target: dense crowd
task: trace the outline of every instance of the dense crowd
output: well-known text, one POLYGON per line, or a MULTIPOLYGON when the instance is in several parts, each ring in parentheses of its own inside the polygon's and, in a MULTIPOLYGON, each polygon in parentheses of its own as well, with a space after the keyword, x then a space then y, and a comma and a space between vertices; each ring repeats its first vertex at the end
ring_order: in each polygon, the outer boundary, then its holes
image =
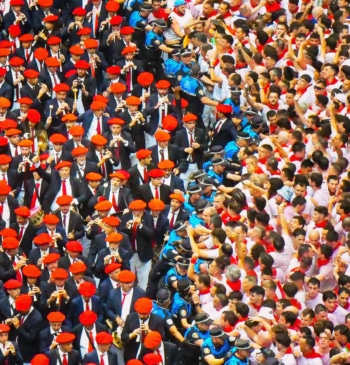
POLYGON ((249 365, 338 365, 350 362, 350 213, 349 144, 350 124, 350 0, 232 0, 228 1, 192 0, 0 0, 0 365, 249 365))

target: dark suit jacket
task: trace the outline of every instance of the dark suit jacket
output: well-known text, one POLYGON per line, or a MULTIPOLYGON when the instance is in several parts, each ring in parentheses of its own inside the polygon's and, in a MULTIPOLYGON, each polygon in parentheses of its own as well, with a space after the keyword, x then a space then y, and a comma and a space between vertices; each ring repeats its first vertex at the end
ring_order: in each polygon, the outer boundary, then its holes
MULTIPOLYGON (((179 221, 183 221, 183 222, 188 220, 189 219, 189 215, 186 211, 181 208, 178 214, 174 223, 174 224, 179 221)), ((163 214, 167 217, 169 213, 170 209, 170 205, 163 210, 163 214)))
MULTIPOLYGON (((104 163, 106 171, 106 175, 109 176, 109 174, 113 173, 113 170, 119 165, 119 161, 116 157, 112 155, 112 158, 109 159, 104 163)), ((100 161, 93 148, 90 148, 90 150, 87 155, 87 159, 92 162, 97 166, 98 162, 100 161)), ((102 175, 103 175, 103 173, 102 166, 101 166, 97 168, 97 172, 102 175)))
MULTIPOLYGON (((82 102, 85 110, 86 112, 89 108, 90 104, 92 103, 93 97, 96 93, 96 79, 91 76, 88 74, 86 74, 83 82, 85 86, 85 88, 88 93, 86 97, 83 93, 82 98, 82 102)), ((67 81, 68 85, 72 87, 73 81, 77 79, 77 75, 73 75, 67 81)), ((68 96, 73 98, 74 96, 73 92, 71 90, 68 92, 68 96)))
MULTIPOLYGON (((71 262, 67 254, 66 256, 61 257, 58 262, 58 267, 63 268, 68 271, 71 264, 71 262)), ((86 256, 80 255, 76 258, 79 260, 85 263, 86 266, 88 267, 86 256)), ((91 276, 92 276, 92 273, 90 269, 88 268, 85 273, 86 275, 91 276)))
MULTIPOLYGON (((177 353, 178 349, 176 345, 170 342, 167 342, 163 341, 164 351, 164 356, 165 354, 163 361, 164 365, 170 365, 174 364, 177 357, 177 353)), ((155 352, 150 349, 146 349, 143 345, 138 358, 138 359, 142 361, 143 357, 144 356, 149 353, 153 353, 155 352)))
MULTIPOLYGON (((148 183, 140 186, 137 194, 135 194, 135 198, 140 199, 148 203, 153 199, 155 198, 152 193, 151 186, 150 188, 150 183, 148 183)), ((170 199, 169 197, 171 193, 170 187, 167 185, 162 184, 159 188, 159 199, 163 201, 166 205, 170 203, 170 199)))
MULTIPOLYGON (((136 69, 133 68, 131 74, 131 78, 130 82, 131 86, 131 90, 130 91, 127 89, 128 93, 129 91, 130 93, 137 83, 137 78, 140 73, 144 72, 144 71, 141 60, 133 59, 134 67, 135 65, 136 69)), ((125 58, 116 63, 122 70, 125 65, 126 65, 126 61, 125 58)), ((126 84, 127 77, 126 79, 126 72, 125 74, 121 73, 120 77, 121 77, 126 84)))
MULTIPOLYGON (((130 175, 130 177, 128 181, 128 185, 131 191, 131 194, 134 196, 138 194, 138 192, 139 186, 146 183, 144 180, 144 176, 140 174, 139 169, 138 171, 137 165, 133 165, 128 171, 130 175)), ((148 171, 148 166, 147 169, 148 171)))
MULTIPOLYGON (((114 323, 117 316, 121 316, 122 308, 122 299, 121 288, 117 288, 119 289, 114 289, 109 293, 106 306, 107 312, 107 317, 114 323)), ((134 287, 130 306, 130 311, 129 313, 135 312, 134 305, 137 299, 147 296, 144 290, 138 287, 134 287)))
POLYGON ((16 331, 17 338, 17 342, 24 362, 28 362, 38 353, 39 349, 39 342, 38 340, 40 329, 42 325, 42 315, 37 309, 33 309, 29 314, 23 323, 16 331))
MULTIPOLYGON (((82 324, 77 324, 70 332, 74 333, 75 335, 76 336, 74 341, 73 344, 74 349, 80 352, 80 343, 82 334, 85 329, 84 328, 82 324)), ((96 322, 95 325, 96 333, 107 331, 107 327, 104 325, 100 323, 96 322)), ((96 347, 94 346, 96 345, 92 344, 94 348, 96 347)))
MULTIPOLYGON (((74 232, 74 240, 78 240, 83 237, 84 237, 85 233, 84 227, 83 224, 84 224, 83 220, 79 214, 73 211, 70 211, 70 216, 68 224, 68 233, 75 231, 74 232)), ((63 226, 63 216, 60 210, 54 214, 59 218, 60 222, 59 224, 63 226)))
MULTIPOLYGON (((75 326, 79 325, 79 315, 85 311, 85 305, 83 301, 83 299, 81 295, 80 295, 72 299, 67 316, 67 317, 72 325, 71 327, 75 327, 75 326)), ((98 315, 98 322, 102 322, 102 317, 100 313, 101 308, 100 307, 100 298, 95 295, 91 297, 92 308, 89 309, 94 312, 98 315)))
MULTIPOLYGON (((52 343, 54 336, 55 335, 51 334, 51 330, 50 326, 48 326, 41 330, 39 336, 39 352, 43 354, 51 350, 49 348, 52 343)), ((66 332, 70 332, 71 328, 67 326, 61 326, 61 330, 57 333, 66 332)))
MULTIPOLYGON (((79 352, 73 349, 72 351, 68 353, 68 365, 76 365, 81 363, 81 358, 79 352)), ((57 365, 58 357, 58 352, 57 348, 46 353, 46 355, 49 359, 50 360, 49 365, 57 365)))
POLYGON ((166 233, 169 229, 169 222, 166 215, 163 214, 165 213, 161 213, 158 218, 157 221, 156 225, 154 228, 154 232, 152 242, 153 243, 157 245, 162 245, 164 242, 164 238, 166 233))
MULTIPOLYGON (((70 139, 64 144, 63 149, 71 153, 72 151, 75 147, 73 139, 70 139)), ((83 138, 81 142, 82 145, 86 147, 89 147, 90 145, 90 141, 88 139, 84 138, 83 138)))
MULTIPOLYGON (((4 82, 0 88, 0 96, 6 98, 12 102, 13 100, 13 89, 9 83, 5 81, 4 82)), ((21 91, 22 93, 22 90, 21 91)))
MULTIPOLYGON (((48 89, 51 90, 54 86, 51 80, 50 74, 46 68, 44 68, 40 73, 39 78, 39 82, 44 84, 47 85, 48 89)), ((57 83, 59 83, 63 82, 63 76, 61 72, 57 70, 56 74, 56 78, 58 79, 57 83)), ((52 115, 54 115, 53 110, 52 111, 52 115)))
MULTIPOLYGON (((35 265, 37 265, 37 262, 41 256, 40 248, 37 247, 32 249, 29 255, 29 263, 35 265)), ((59 250, 53 247, 49 247, 49 253, 59 253, 59 250)))
POLYGON ((18 345, 15 341, 11 341, 15 349, 15 355, 13 355, 12 356, 11 351, 5 358, 2 352, 0 352, 0 365, 22 365, 23 363, 23 358, 20 352, 18 345))
MULTIPOLYGON (((26 255, 28 258, 32 249, 32 244, 33 240, 37 233, 37 229, 30 221, 27 227, 24 231, 22 238, 20 242, 20 246, 23 251, 26 255)), ((15 223, 10 226, 12 228, 19 234, 20 230, 20 227, 18 223, 15 223)))
MULTIPOLYGON (((61 120, 63 116, 63 113, 62 113, 58 115, 56 113, 59 105, 56 97, 53 99, 46 102, 45 107, 44 113, 46 118, 48 118, 51 113, 52 121, 48 129, 48 134, 50 135, 54 133, 60 133, 60 132, 62 128, 62 124, 63 122, 61 120), (52 109, 50 109, 50 106, 52 106, 52 109)), ((64 101, 68 104, 69 109, 66 109, 66 113, 68 113, 72 111, 73 107, 73 99, 67 97, 64 101)))
MULTIPOLYGON (((21 30, 21 34, 29 33, 31 31, 32 27, 30 17, 24 6, 21 8, 21 12, 25 14, 26 16, 26 20, 18 24, 20 26, 21 30)), ((15 22, 16 18, 16 17, 14 13, 11 9, 4 15, 3 20, 3 29, 8 29, 15 22)))
POLYGON ((99 295, 100 293, 100 298, 101 310, 104 318, 107 318, 107 313, 106 306, 108 297, 110 292, 115 288, 112 284, 111 280, 108 278, 104 279, 106 280, 100 281, 100 283, 98 289, 99 295))
MULTIPOLYGON (((211 146, 221 146, 224 148, 231 141, 236 140, 237 135, 237 131, 236 128, 231 119, 226 119, 226 121, 222 124, 218 133, 216 132, 215 128, 213 129, 214 133, 213 138, 212 136, 211 146)), ((214 126, 218 125, 216 123, 214 126)))
MULTIPOLYGON (((94 118, 94 114, 92 110, 90 109, 86 111, 86 112, 79 116, 78 121, 76 122, 81 123, 81 124, 84 129, 84 137, 86 138, 91 125, 94 118)), ((102 133, 103 133, 107 132, 108 128, 108 126, 107 122, 108 118, 107 117, 103 115, 101 119, 101 123, 102 133)))
MULTIPOLYGON (((148 212, 145 211, 141 218, 141 222, 138 226, 136 232, 136 247, 139 258, 141 262, 146 262, 152 259, 153 255, 152 243, 153 231, 154 231, 152 219, 148 212)), ((133 219, 132 212, 122 215, 121 223, 119 229, 124 233, 128 234, 131 244, 132 236, 132 227, 127 227, 126 224, 128 221, 133 219)))
POLYGON ((171 174, 170 183, 170 190, 173 191, 176 189, 180 190, 184 193, 185 193, 185 189, 183 181, 181 178, 175 175, 171 174))
POLYGON ((70 174, 72 176, 78 179, 83 183, 86 184, 86 182, 85 178, 88 173, 93 172, 98 172, 99 169, 98 168, 96 163, 88 160, 86 160, 85 168, 83 174, 81 171, 76 161, 74 161, 71 167, 70 174))
MULTIPOLYGON (((24 185, 24 198, 23 205, 27 206, 29 209, 30 207, 35 189, 35 181, 32 177, 31 179, 27 179, 24 185)), ((49 183, 43 180, 42 179, 40 187, 38 199, 41 205, 43 204, 44 198, 49 190, 49 183)))
MULTIPOLYGON (((82 365, 85 365, 89 363, 100 364, 100 360, 99 358, 96 350, 95 350, 90 353, 86 354, 86 355, 83 360, 82 365)), ((109 364, 117 364, 117 354, 111 350, 107 352, 108 354, 108 358, 109 364)))
MULTIPOLYGON (((169 144, 167 150, 168 148, 168 159, 172 161, 177 165, 177 162, 179 158, 179 151, 178 146, 177 146, 173 144, 169 144)), ((152 164, 157 168, 159 161, 159 148, 158 144, 149 148, 150 151, 152 151, 152 164)))
MULTIPOLYGON (((122 331, 121 338, 124 344, 124 360, 126 364, 130 359, 136 358, 137 353, 141 342, 136 342, 136 338, 130 340, 129 336, 134 330, 140 327, 140 321, 138 313, 130 313, 125 320, 125 324, 122 331)), ((148 321, 148 325, 151 331, 157 331, 164 337, 165 334, 164 319, 152 313, 151 313, 148 321)))
POLYGON ((19 313, 16 310, 10 306, 9 298, 7 297, 0 299, 0 321, 4 323, 5 319, 10 318, 19 313))
MULTIPOLYGON (((16 223, 16 216, 14 212, 15 209, 19 207, 19 205, 17 199, 16 199, 10 195, 8 195, 6 199, 7 199, 9 211, 10 211, 10 217, 9 221, 10 225, 16 223)), ((0 230, 5 228, 6 225, 5 220, 4 222, 1 218, 0 223, 0 230)), ((1 281, 1 276, 0 279, 1 281)))
MULTIPOLYGON (((187 159, 189 154, 184 151, 185 148, 189 147, 189 142, 186 131, 187 130, 183 129, 175 133, 174 144, 178 146, 180 150, 180 161, 179 168, 181 172, 186 172, 188 168, 188 163, 187 159)), ((202 164, 204 156, 203 152, 207 146, 205 136, 205 132, 199 128, 195 128, 194 134, 194 138, 195 142, 199 143, 200 147, 193 152, 192 156, 195 163, 197 163, 198 168, 200 168, 202 164)))
MULTIPOLYGON (((55 231, 61 235, 62 239, 57 239, 56 241, 57 249, 58 249, 61 256, 65 255, 64 254, 64 249, 68 240, 65 230, 59 225, 57 225, 55 231)), ((46 226, 41 226, 38 231, 38 234, 43 233, 49 233, 46 226)))
MULTIPOLYGON (((16 272, 13 268, 13 265, 11 261, 5 252, 0 252, 0 281, 1 279, 4 283, 5 282, 11 279, 16 279, 16 272)), ((21 249, 18 254, 21 255, 21 249)), ((17 258, 16 261, 18 261, 17 258)))
MULTIPOLYGON (((123 210, 129 207, 128 206, 133 199, 131 195, 130 189, 126 187, 121 187, 119 191, 118 199, 117 204, 119 209, 118 212, 114 212, 116 213, 125 211, 123 210)), ((108 200, 110 199, 110 194, 111 190, 110 188, 110 184, 106 187, 100 185, 98 190, 97 192, 98 196, 96 196, 96 205, 98 197, 103 196, 108 200)))

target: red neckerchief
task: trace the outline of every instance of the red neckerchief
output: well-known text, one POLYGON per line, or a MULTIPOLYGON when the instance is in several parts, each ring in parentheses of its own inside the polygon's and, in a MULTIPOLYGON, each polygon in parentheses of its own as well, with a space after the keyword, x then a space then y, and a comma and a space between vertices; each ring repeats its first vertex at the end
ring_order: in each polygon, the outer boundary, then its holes
POLYGON ((240 69, 247 68, 248 64, 247 66, 247 63, 243 62, 237 62, 235 67, 236 69, 240 69))
POLYGON ((239 323, 246 322, 244 321, 248 320, 248 316, 244 317, 243 317, 239 319, 238 320, 236 324, 239 323))
POLYGON ((246 270, 246 275, 250 275, 256 277, 257 277, 257 275, 255 271, 253 270, 246 270))
POLYGON ((262 306, 261 305, 257 305, 250 303, 250 304, 253 308, 257 310, 258 313, 259 311, 260 310, 262 306))
POLYGON ((269 224, 268 226, 264 227, 266 231, 273 231, 276 229, 271 225, 269 224))
POLYGON ((266 165, 268 159, 266 158, 262 158, 258 160, 258 163, 260 163, 264 165, 266 165))
POLYGON ((335 77, 332 81, 326 80, 326 84, 327 86, 331 85, 335 85, 339 80, 336 78, 335 77))
POLYGON ((338 241, 336 245, 333 249, 333 251, 338 250, 336 249, 340 249, 338 248, 343 245, 340 244, 342 243, 338 241))
POLYGON ((254 173, 259 174, 264 174, 264 171, 258 166, 257 166, 254 172, 254 173))
POLYGON ((342 105, 342 107, 341 105, 337 111, 338 114, 343 110, 345 109, 345 105, 342 105))
POLYGON ((239 9, 241 5, 237 5, 239 6, 230 7, 230 9, 232 12, 236 12, 240 10, 239 9))
POLYGON ((285 350, 284 354, 293 354, 293 351, 291 347, 289 347, 285 350))
POLYGON ((350 214, 343 214, 341 215, 340 216, 340 221, 342 221, 346 218, 350 216, 350 214))
POLYGON ((230 216, 227 211, 221 215, 221 217, 223 222, 226 223, 230 221, 238 222, 241 218, 240 214, 235 217, 230 216))
POLYGON ((287 49, 283 51, 282 52, 279 56, 278 54, 278 60, 282 60, 284 56, 285 56, 288 51, 288 49, 287 49))
POLYGON ((234 327, 229 325, 225 326, 223 326, 222 329, 225 333, 229 333, 233 331, 234 329, 234 327))
POLYGON ((277 124, 270 124, 270 134, 275 134, 276 130, 277 130, 278 126, 277 124))
POLYGON ((327 259, 317 259, 317 267, 319 267, 327 265, 331 260, 331 258, 327 259))
POLYGON ((293 298, 289 299, 288 297, 288 299, 293 307, 295 307, 299 310, 303 309, 302 308, 302 305, 301 304, 297 299, 293 298))
POLYGON ((324 220, 320 222, 316 224, 315 223, 315 228, 324 228, 328 223, 328 221, 326 220, 324 220))
POLYGON ((270 170, 270 175, 273 176, 280 176, 281 174, 281 172, 278 168, 277 170, 271 171, 270 170))
POLYGON ((272 4, 270 4, 266 3, 265 6, 267 12, 272 13, 273 13, 281 9, 281 8, 280 4, 279 4, 275 2, 272 4))
POLYGON ((227 11, 224 15, 220 16, 224 19, 228 19, 227 18, 231 17, 231 15, 230 11, 227 11))
POLYGON ((303 357, 308 359, 321 358, 321 355, 316 352, 315 349, 311 349, 313 350, 308 354, 303 354, 303 357))
POLYGON ((180 17, 182 17, 186 14, 183 14, 179 13, 177 8, 176 8, 172 11, 174 11, 174 13, 180 17))
POLYGON ((237 265, 238 263, 238 258, 236 257, 230 256, 230 264, 233 265, 237 265))
POLYGON ((347 310, 349 310, 350 306, 350 304, 348 301, 345 306, 343 308, 347 310))
POLYGON ((311 85, 310 84, 305 88, 300 88, 297 90, 297 94, 302 95, 306 92, 311 85))
POLYGON ((267 94, 270 87, 270 83, 267 83, 263 88, 263 89, 265 93, 266 94, 267 94))
POLYGON ((291 14, 295 14, 299 11, 299 7, 297 7, 296 10, 292 11, 289 10, 289 11, 291 14))
POLYGON ((153 11, 153 15, 158 19, 162 19, 167 20, 169 16, 169 13, 165 12, 166 11, 162 8, 158 8, 160 9, 156 11, 153 11))
POLYGON ((290 158, 291 163, 292 162, 296 161, 300 161, 300 162, 304 160, 303 158, 298 157, 293 154, 290 158))
POLYGON ((226 280, 227 285, 234 291, 240 291, 241 289, 241 281, 239 280, 233 282, 228 280, 226 280))
POLYGON ((199 295, 203 295, 211 293, 210 292, 210 286, 208 289, 204 289, 199 291, 199 295))
POLYGON ((275 279, 277 275, 277 270, 274 268, 272 268, 273 279, 274 278, 275 279))
POLYGON ((299 267, 296 267, 292 269, 289 271, 294 272, 300 272, 304 274, 307 272, 299 267))
POLYGON ((209 18, 217 15, 218 14, 216 10, 213 10, 208 16, 207 14, 207 19, 209 19, 209 18))
POLYGON ((279 104, 277 103, 274 105, 273 105, 268 101, 266 104, 267 107, 272 110, 278 110, 279 108, 279 104))

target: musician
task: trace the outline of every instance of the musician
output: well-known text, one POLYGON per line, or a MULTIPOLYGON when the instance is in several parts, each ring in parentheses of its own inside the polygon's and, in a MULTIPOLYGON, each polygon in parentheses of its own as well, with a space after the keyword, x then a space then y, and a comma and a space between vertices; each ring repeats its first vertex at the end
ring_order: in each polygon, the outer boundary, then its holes
POLYGON ((7 130, 6 129, 5 135, 8 139, 8 153, 6 153, 12 157, 17 157, 20 153, 20 147, 18 146, 19 140, 20 142, 20 137, 22 133, 20 129, 15 128, 11 128, 7 130))
POLYGON ((134 27, 126 25, 128 26, 124 26, 119 30, 112 27, 112 30, 115 36, 115 37, 110 36, 107 39, 107 44, 111 46, 110 51, 113 56, 113 65, 119 61, 123 60, 124 56, 122 54, 123 49, 128 46, 137 46, 132 40, 133 35, 135 31, 134 27))
MULTIPOLYGON (((3 154, 1 155, 0 156, 0 179, 4 181, 10 186, 13 192, 14 196, 17 196, 21 188, 22 180, 20 176, 18 176, 17 172, 9 168, 12 160, 11 156, 10 156, 3 154)), ((18 133, 19 130, 14 130, 14 133, 18 133)))
POLYGON ((96 335, 97 349, 86 355, 82 363, 85 365, 89 363, 102 364, 102 363, 106 364, 108 360, 108 364, 118 364, 117 355, 115 352, 110 350, 113 342, 113 337, 107 332, 101 332, 96 335))
MULTIPOLYGON (((110 23, 115 16, 117 16, 117 13, 120 7, 119 3, 118 3, 114 1, 107 1, 104 6, 106 11, 107 11, 107 18, 102 20, 100 17, 100 22, 99 37, 101 41, 104 37, 104 33, 109 33, 111 30, 111 23, 110 23)), ((113 63, 108 63, 111 64, 113 63)))
POLYGON ((168 132, 162 130, 158 130, 154 135, 157 144, 149 148, 150 151, 152 151, 152 162, 155 167, 162 161, 166 160, 170 160, 176 163, 179 158, 179 148, 175 145, 169 143, 171 136, 168 132))
POLYGON ((24 0, 10 0, 10 9, 3 18, 3 25, 4 29, 8 29, 11 25, 15 24, 19 26, 21 31, 20 35, 21 34, 28 33, 32 30, 32 25, 29 16, 27 12, 24 8, 25 3, 24 0))
POLYGON ((98 317, 97 322, 101 323, 103 318, 101 317, 100 299, 98 295, 96 295, 96 287, 95 283, 89 282, 82 282, 79 286, 78 291, 79 295, 72 299, 67 317, 73 327, 79 324, 78 318, 83 312, 88 311, 93 311, 98 317))
POLYGON ((153 304, 151 299, 145 297, 137 300, 134 305, 135 312, 129 314, 126 318, 121 337, 124 344, 124 360, 126 364, 131 359, 137 358, 138 352, 139 354, 141 344, 144 340, 147 334, 151 331, 158 331, 163 338, 164 334, 164 320, 160 317, 152 313, 153 304))
POLYGON ((108 14, 107 15, 107 10, 102 5, 102 0, 93 0, 87 4, 85 8, 87 12, 87 13, 86 17, 90 27, 92 30, 92 35, 94 38, 98 38, 99 36, 100 22, 106 19, 108 14))
MULTIPOLYGON (((110 211, 112 207, 112 203, 107 200, 100 199, 93 207, 97 213, 92 214, 92 215, 87 217, 88 225, 87 223, 86 234, 88 239, 92 240, 98 235, 102 233, 103 223, 103 219, 108 216, 110 211)), ((94 254, 95 255, 99 252, 96 250, 94 254)), ((90 248, 91 250, 91 246, 90 244, 90 248)))
POLYGON ((34 265, 26 265, 23 269, 24 282, 20 290, 21 295, 22 294, 27 294, 31 296, 33 300, 33 306, 38 309, 40 301, 41 291, 40 286, 40 282, 41 270, 37 267, 34 265))
MULTIPOLYGON (((59 26, 60 28, 59 21, 59 16, 57 15, 49 15, 44 18, 43 19, 42 23, 44 26, 39 33, 35 33, 36 45, 42 47, 44 47, 49 43, 45 42, 51 39, 49 38, 56 37, 62 36, 61 35, 60 31, 59 26)), ((55 11, 57 12, 56 8, 55 11)))
POLYGON ((21 71, 21 67, 23 66, 24 62, 25 61, 21 58, 17 57, 12 57, 9 61, 10 70, 6 73, 5 79, 8 84, 13 88, 13 93, 11 99, 13 102, 17 102, 17 100, 21 97, 20 92, 21 89, 23 85, 24 79, 24 77, 21 71))
POLYGON ((93 172, 91 172, 87 174, 86 173, 85 180, 87 184, 86 195, 86 202, 81 205, 80 208, 80 213, 84 219, 88 219, 87 218, 92 216, 95 210, 94 207, 97 201, 96 196, 97 191, 103 178, 100 174, 93 172))
POLYGON ((63 66, 63 74, 65 74, 70 71, 75 71, 75 63, 79 61, 84 53, 84 49, 78 45, 73 45, 75 46, 71 46, 69 49, 70 58, 67 58, 67 59, 63 66))
MULTIPOLYGON (((89 147, 91 141, 86 138, 83 138, 84 132, 84 128, 79 125, 73 125, 69 130, 69 134, 73 137, 67 141, 64 146, 64 149, 71 153, 73 149, 80 146, 83 147, 89 147)), ((71 118, 69 119, 74 119, 76 122, 77 118, 73 118, 70 113, 71 118)))
MULTIPOLYGON (((6 98, 12 102, 13 94, 13 90, 10 84, 6 81, 5 80, 5 76, 7 72, 7 69, 0 64, 0 97, 2 97, 6 98)), ((1 59, 1 54, 0 57, 1 59)))
MULTIPOLYGON (((46 22, 51 22, 55 21, 55 24, 58 19, 59 11, 53 7, 53 0, 39 0, 35 5, 37 6, 31 7, 32 22, 33 26, 34 34, 39 34, 43 32, 45 37, 47 37, 49 33, 48 34, 48 29, 46 26, 46 22), (43 30, 43 22, 45 27, 43 30), (55 20, 56 18, 57 16, 57 20, 55 20)), ((41 39, 45 40, 44 38, 41 39)))
POLYGON ((68 272, 61 268, 56 268, 52 273, 50 278, 54 281, 49 283, 43 288, 42 293, 41 299, 40 306, 42 313, 47 313, 57 311, 59 311, 66 315, 67 315, 69 308, 70 300, 77 296, 78 296, 78 291, 73 285, 66 283, 69 276, 68 272))
POLYGON ((50 360, 49 364, 51 365, 62 364, 75 365, 81 363, 81 358, 79 352, 73 349, 73 342, 75 339, 75 335, 71 333, 67 332, 62 332, 57 335, 56 340, 58 344, 57 348, 50 350, 48 356, 50 360))
POLYGON ((54 281, 52 277, 52 273, 58 268, 58 261, 61 257, 60 254, 56 253, 49 253, 42 261, 45 267, 40 278, 41 286, 42 290, 49 283, 54 281))
POLYGON ((16 298, 20 295, 20 291, 22 284, 19 280, 11 279, 4 282, 4 288, 7 292, 7 296, 1 299, 0 300, 0 318, 1 322, 4 322, 10 326, 12 326, 12 319, 17 313, 15 309, 15 302, 16 298))
POLYGON ((67 55, 66 50, 64 46, 62 46, 62 39, 58 36, 49 36, 46 43, 49 47, 48 51, 49 53, 49 57, 56 58, 59 62, 59 70, 62 74, 63 70, 63 64, 66 60, 67 59, 67 55))
MULTIPOLYGON (((25 122, 27 122, 27 114, 30 107, 33 103, 33 101, 31 98, 27 97, 20 97, 22 98, 18 99, 19 109, 17 109, 13 110, 13 114, 16 118, 17 123, 21 124, 25 122)), ((19 127, 22 131, 23 131, 23 127, 19 127)))
POLYGON ((32 249, 32 244, 33 240, 37 233, 37 227, 32 224, 29 220, 31 214, 29 208, 22 206, 15 209, 16 219, 16 223, 11 224, 10 228, 14 229, 17 233, 20 244, 20 247, 28 258, 32 249))
POLYGON ((56 165, 62 161, 69 161, 72 159, 71 154, 67 151, 63 149, 63 145, 67 142, 67 138, 63 135, 59 133, 53 133, 49 138, 49 140, 52 144, 53 149, 50 151, 50 155, 47 159, 47 163, 50 165, 51 169, 54 169, 56 165))
MULTIPOLYGON (((109 85, 106 90, 105 94, 108 95, 108 105, 111 111, 111 115, 114 116, 118 113, 122 113, 123 112, 125 107, 126 107, 126 103, 125 98, 127 97, 127 93, 126 92, 127 88, 126 86, 118 76, 118 82, 113 82, 112 78, 111 81, 109 85)), ((118 72, 120 73, 120 68, 117 66, 119 70, 118 72)), ((114 71, 112 72, 116 72, 118 71, 114 71)))
MULTIPOLYGON (((53 90, 54 87, 62 82, 63 78, 62 74, 59 70, 60 64, 59 60, 53 57, 48 57, 45 61, 46 68, 43 68, 39 76, 39 82, 42 83, 46 84, 49 90, 53 90)), ((53 100, 56 96, 56 92, 53 91, 51 97, 53 100)))
POLYGON ((57 347, 56 337, 59 333, 70 331, 70 329, 68 326, 62 325, 66 318, 64 314, 60 312, 52 312, 47 315, 47 319, 50 325, 40 331, 39 338, 39 349, 40 353, 45 353, 57 347))
POLYGON ((148 172, 148 176, 150 180, 149 182, 144 184, 139 187, 137 194, 135 192, 135 198, 140 199, 147 203, 148 203, 153 199, 158 199, 162 200, 165 204, 169 204, 171 202, 169 197, 171 193, 170 186, 163 184, 162 180, 165 174, 163 170, 157 169, 153 169, 148 172))
MULTIPOLYGON (((82 255, 83 251, 83 247, 81 243, 78 241, 68 241, 66 245, 66 252, 67 254, 60 258, 58 263, 58 267, 68 270, 73 263, 80 262, 80 261, 87 265, 87 259, 82 255)), ((89 275, 92 276, 91 272, 89 275)))
POLYGON ((34 53, 33 43, 34 41, 34 37, 32 34, 28 33, 26 34, 22 34, 19 38, 20 43, 20 47, 17 48, 14 54, 14 56, 21 57, 24 61, 25 59, 24 65, 25 69, 27 67, 28 63, 32 61, 34 57, 33 53, 34 53))
POLYGON ((74 347, 80 353, 82 358, 86 355, 93 352, 97 347, 96 337, 98 333, 106 331, 106 326, 98 322, 97 323, 98 316, 95 311, 90 309, 84 311, 77 317, 78 323, 72 330, 75 336, 74 347))
POLYGON ((52 253, 59 253, 58 249, 54 247, 52 247, 53 242, 53 238, 47 233, 44 232, 37 234, 33 241, 35 248, 32 249, 29 255, 29 263, 38 267, 43 270, 44 268, 43 259, 48 255, 52 253))
POLYGON ((79 213, 76 212, 71 209, 73 201, 73 197, 68 195, 62 195, 55 200, 59 207, 59 211, 56 211, 55 214, 59 219, 59 223, 64 229, 68 240, 78 240, 84 237, 85 233, 83 220, 79 213))
POLYGON ((43 69, 44 69, 45 65, 44 61, 48 58, 48 52, 45 48, 41 47, 34 49, 34 57, 33 61, 28 64, 28 66, 27 70, 34 70, 40 73, 43 69))
POLYGON ((9 341, 9 333, 11 328, 6 324, 0 323, 0 345, 3 349, 3 351, 0 351, 0 364, 5 365, 5 364, 12 365, 23 365, 23 359, 18 347, 18 344, 14 341, 9 341))
POLYGON ((96 163, 86 159, 89 149, 86 147, 81 146, 73 149, 71 153, 75 160, 72 165, 71 168, 71 176, 75 177, 75 178, 79 179, 80 182, 84 184, 86 183, 86 175, 92 172, 97 173, 98 173, 98 168, 96 164, 96 163))
POLYGON ((27 294, 22 294, 16 298, 15 303, 15 309, 21 315, 14 317, 13 322, 12 322, 15 329, 16 329, 15 334, 17 337, 17 343, 24 362, 26 363, 30 362, 33 357, 38 353, 39 349, 39 345, 38 341, 40 330, 42 326, 42 315, 37 309, 33 307, 32 302, 33 301, 31 296, 27 294))
POLYGON ((80 40, 79 31, 84 28, 89 28, 89 35, 92 30, 89 24, 85 19, 86 11, 80 4, 77 8, 73 1, 68 3, 69 11, 69 18, 71 18, 71 14, 75 19, 69 23, 62 31, 62 38, 66 41, 68 37, 68 42, 69 46, 76 45, 74 44, 79 44, 80 40))
POLYGON ((142 184, 149 182, 148 171, 148 167, 151 165, 152 159, 151 157, 152 151, 144 149, 141 149, 136 152, 136 158, 139 160, 137 164, 131 167, 128 171, 130 173, 130 177, 128 183, 132 194, 138 193, 138 187, 142 184))
MULTIPOLYGON (((78 289, 79 289, 82 283, 87 282, 94 285, 95 287, 95 280, 91 277, 92 273, 90 269, 89 270, 87 269, 87 265, 82 261, 77 261, 73 263, 72 263, 69 268, 69 272, 71 276, 67 279, 67 284, 70 284, 78 289), (87 270, 91 273, 87 276, 87 270)), ((84 257, 84 261, 86 262, 86 260, 84 257)), ((70 241, 73 242, 75 241, 70 241)))

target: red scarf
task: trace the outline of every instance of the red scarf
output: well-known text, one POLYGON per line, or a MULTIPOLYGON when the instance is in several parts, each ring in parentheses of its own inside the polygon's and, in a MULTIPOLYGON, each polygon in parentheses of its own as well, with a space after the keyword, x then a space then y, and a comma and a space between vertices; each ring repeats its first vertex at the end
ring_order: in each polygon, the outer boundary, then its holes
POLYGON ((308 359, 321 358, 321 355, 317 353, 313 348, 311 352, 307 354, 303 354, 303 357, 308 359))
POLYGON ((280 4, 279 4, 275 2, 272 4, 270 4, 266 3, 265 6, 267 12, 272 13, 273 13, 281 9, 281 8, 280 4))
POLYGON ((293 162, 298 161, 300 162, 304 160, 304 158, 302 158, 298 157, 293 154, 290 158, 290 161, 293 162))
POLYGON ((275 134, 276 130, 277 132, 278 125, 276 124, 270 124, 270 134, 275 134))
POLYGON ((176 8, 172 11, 174 11, 174 13, 180 17, 182 17, 186 14, 183 14, 179 13, 177 8, 176 8))
POLYGON ((291 347, 289 347, 285 350, 284 354, 293 354, 293 351, 291 347))
POLYGON ((308 89, 311 85, 309 85, 305 88, 300 88, 297 90, 297 94, 301 95, 300 96, 304 94, 308 89))
POLYGON ((293 298, 290 299, 289 297, 288 299, 293 307, 295 307, 299 310, 303 309, 302 308, 302 305, 301 304, 297 299, 293 298))
POLYGON ((264 171, 258 166, 257 166, 254 172, 254 173, 259 174, 264 174, 264 171))
POLYGON ((281 175, 281 171, 278 169, 274 171, 270 171, 270 175, 273 176, 280 176, 281 175))
POLYGON ((203 295, 211 293, 210 292, 210 286, 208 289, 204 289, 199 291, 199 295, 203 295))
POLYGON ((327 259, 317 259, 317 267, 319 267, 327 265, 331 260, 331 258, 327 259))
POLYGON ((315 228, 324 228, 328 223, 328 221, 326 220, 324 220, 320 222, 315 224, 315 228))
POLYGON ((273 105, 268 101, 266 104, 269 109, 274 110, 279 110, 279 104, 277 103, 274 105, 273 105))
POLYGON ((326 84, 327 86, 331 85, 335 85, 339 80, 336 78, 335 77, 332 81, 326 80, 326 84))
POLYGON ((226 282, 229 287, 234 291, 240 291, 241 289, 241 281, 239 280, 232 282, 234 281, 229 281, 227 278, 226 282))
POLYGON ((225 326, 223 326, 222 329, 225 333, 231 333, 234 329, 234 327, 229 325, 225 326))

